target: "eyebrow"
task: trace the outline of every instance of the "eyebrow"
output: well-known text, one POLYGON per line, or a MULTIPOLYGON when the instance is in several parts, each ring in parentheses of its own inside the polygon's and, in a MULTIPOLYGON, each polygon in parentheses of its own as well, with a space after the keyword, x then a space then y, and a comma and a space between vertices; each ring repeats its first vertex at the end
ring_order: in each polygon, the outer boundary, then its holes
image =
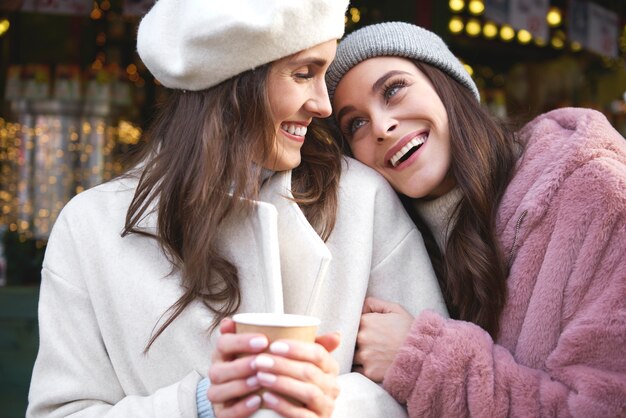
MULTIPOLYGON (((374 93, 380 89, 386 83, 388 79, 397 75, 403 74, 404 75, 410 75, 410 73, 403 71, 397 70, 393 70, 386 73, 382 76, 373 84, 372 89, 374 93)), ((337 114, 337 119, 340 123, 343 117, 346 114, 357 109, 353 106, 349 105, 342 108, 337 114)))
POLYGON ((292 66, 315 65, 321 67, 325 66, 327 64, 327 60, 326 60, 322 58, 308 57, 303 57, 301 58, 295 58, 288 61, 288 65, 292 66))
POLYGON ((338 112, 337 117, 337 121, 340 122, 345 115, 346 114, 355 110, 357 108, 353 107, 355 106, 349 105, 344 107, 338 112))

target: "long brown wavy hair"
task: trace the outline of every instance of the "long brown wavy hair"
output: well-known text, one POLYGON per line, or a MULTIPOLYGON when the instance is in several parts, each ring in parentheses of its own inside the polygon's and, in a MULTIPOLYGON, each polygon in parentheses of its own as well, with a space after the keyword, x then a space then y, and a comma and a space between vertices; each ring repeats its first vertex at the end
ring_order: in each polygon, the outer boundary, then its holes
MULTIPOLYGON (((122 237, 135 232, 156 238, 173 267, 172 273, 179 272, 183 294, 164 314, 170 314, 151 337, 145 351, 193 300, 199 299, 215 314, 209 331, 213 331, 221 319, 235 313, 241 302, 241 290, 236 266, 222 256, 216 242, 220 223, 228 216, 246 216, 253 208, 252 200, 257 199, 264 170, 254 161, 267 161, 276 134, 266 87, 270 63, 239 75, 209 89, 201 91, 172 91, 158 110, 157 115, 145 135, 145 144, 134 157, 138 165, 126 174, 139 176, 137 189, 128 210, 122 237), (154 210, 158 216, 157 232, 153 235, 139 229, 138 223, 154 210)), ((301 151, 302 164, 292 172, 292 193, 310 222, 323 239, 327 239, 334 226, 337 206, 337 194, 341 165, 341 153, 337 145, 321 127, 312 123, 301 151)))
POLYGON ((448 226, 450 232, 443 257, 423 222, 414 211, 408 198, 402 197, 403 202, 422 232, 450 314, 454 318, 470 321, 482 327, 495 339, 499 332, 500 317, 506 300, 508 268, 507 263, 496 237, 495 224, 497 209, 515 168, 517 153, 512 131, 503 123, 492 117, 477 101, 469 90, 438 69, 425 63, 413 61, 416 65, 429 79, 447 111, 451 146, 451 171, 463 195, 455 210, 455 223, 448 226))

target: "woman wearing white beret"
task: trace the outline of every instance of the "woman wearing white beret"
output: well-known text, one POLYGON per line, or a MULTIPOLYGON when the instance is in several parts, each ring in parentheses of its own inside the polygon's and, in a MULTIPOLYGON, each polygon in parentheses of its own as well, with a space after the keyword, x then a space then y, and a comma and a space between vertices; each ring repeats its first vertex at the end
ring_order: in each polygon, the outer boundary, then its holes
POLYGON ((361 375, 350 373, 362 305, 367 295, 395 301, 414 314, 427 307, 445 314, 445 306, 420 236, 387 183, 378 174, 354 160, 342 158, 338 146, 311 121, 331 115, 324 77, 343 31, 347 0, 231 0, 224 2, 201 0, 159 0, 140 23, 137 44, 139 55, 157 80, 172 90, 146 134, 146 143, 137 164, 124 176, 77 195, 63 210, 50 237, 43 267, 39 309, 40 348, 33 372, 27 417, 104 416, 127 417, 241 417, 257 414, 291 416, 382 416, 406 416, 404 411, 384 390, 361 375), (317 345, 287 341, 260 359, 256 354, 268 347, 261 335, 233 334, 231 316, 236 312, 280 312, 315 315, 322 320, 317 345), (268 390, 262 398, 255 394, 262 387, 268 390))

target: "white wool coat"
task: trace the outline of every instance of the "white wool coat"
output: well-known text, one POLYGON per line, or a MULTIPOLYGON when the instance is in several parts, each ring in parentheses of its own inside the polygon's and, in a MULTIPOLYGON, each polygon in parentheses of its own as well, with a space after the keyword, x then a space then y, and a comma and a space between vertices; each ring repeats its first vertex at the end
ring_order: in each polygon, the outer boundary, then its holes
MULTIPOLYGON (((207 333, 214 314, 200 302, 191 303, 154 343, 147 354, 142 353, 153 331, 182 293, 180 278, 154 239, 138 234, 121 237, 125 216, 137 183, 129 178, 112 181, 78 195, 66 205, 55 224, 48 245, 43 266, 39 308, 40 346, 33 372, 27 417, 97 417, 196 417, 196 384, 207 373, 218 332, 207 333)), ((278 172, 265 182, 251 217, 227 220, 220 231, 219 243, 224 255, 237 266, 240 278, 242 302, 239 312, 280 312, 316 315, 322 319, 320 333, 339 331, 342 338, 340 347, 333 354, 340 366, 342 389, 335 416, 395 416, 404 416, 404 411, 377 385, 359 375, 350 372, 362 306, 367 294, 398 302, 415 315, 426 307, 445 314, 445 306, 419 232, 405 213, 394 192, 381 176, 352 159, 345 161, 340 183, 336 226, 325 244, 290 197, 291 172, 278 172)), ((139 226, 149 232, 156 232, 156 214, 151 214, 139 226)))

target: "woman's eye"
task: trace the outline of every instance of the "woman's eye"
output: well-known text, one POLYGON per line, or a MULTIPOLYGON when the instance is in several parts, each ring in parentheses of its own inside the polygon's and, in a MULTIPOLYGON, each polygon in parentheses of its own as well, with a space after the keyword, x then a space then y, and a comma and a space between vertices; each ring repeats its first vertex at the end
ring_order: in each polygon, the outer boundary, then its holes
POLYGON ((385 92, 385 96, 386 98, 390 98, 394 96, 399 90, 399 87, 397 86, 392 86, 392 87, 386 90, 385 92))
POLYGON ((307 80, 313 78, 315 75, 313 71, 310 68, 306 67, 302 67, 298 69, 293 73, 294 78, 298 79, 307 80))
POLYGON ((360 118, 356 118, 351 120, 346 124, 346 129, 344 129, 344 133, 348 135, 348 136, 352 136, 358 129, 365 125, 366 121, 360 118))
POLYGON ((295 78, 308 80, 309 79, 313 78, 313 74, 311 73, 298 73, 294 74, 295 78))
POLYGON ((383 90, 383 96, 386 101, 390 100, 393 97, 403 88, 407 85, 406 81, 402 80, 400 80, 389 84, 389 85, 385 86, 383 90))

